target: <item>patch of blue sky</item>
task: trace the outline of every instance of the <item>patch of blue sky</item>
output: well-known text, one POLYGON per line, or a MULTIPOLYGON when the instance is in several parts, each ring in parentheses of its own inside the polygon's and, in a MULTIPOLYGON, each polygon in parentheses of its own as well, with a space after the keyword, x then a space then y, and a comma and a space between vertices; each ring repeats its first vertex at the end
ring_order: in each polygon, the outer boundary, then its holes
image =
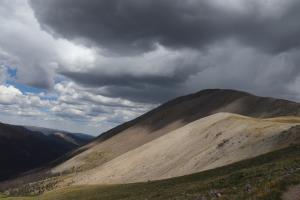
POLYGON ((47 108, 41 108, 39 109, 41 112, 48 113, 51 111, 47 108))
POLYGON ((21 83, 17 82, 14 80, 8 80, 7 83, 9 85, 11 85, 18 89, 23 93, 26 93, 39 94, 44 92, 45 94, 47 91, 47 89, 38 88, 34 87, 21 83))
POLYGON ((17 74, 17 69, 15 68, 10 67, 6 67, 6 71, 8 75, 11 79, 15 79, 17 74))

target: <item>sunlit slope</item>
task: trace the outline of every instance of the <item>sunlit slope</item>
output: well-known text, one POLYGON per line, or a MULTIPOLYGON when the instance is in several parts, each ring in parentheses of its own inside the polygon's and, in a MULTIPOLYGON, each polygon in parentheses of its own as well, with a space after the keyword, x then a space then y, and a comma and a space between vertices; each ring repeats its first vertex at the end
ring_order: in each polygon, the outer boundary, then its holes
POLYGON ((300 114, 300 107, 298 103, 278 99, 258 97, 247 93, 230 90, 206 90, 193 94, 177 98, 157 108, 134 120, 121 125, 100 135, 93 143, 85 146, 62 159, 60 164, 51 171, 57 173, 64 172, 85 171, 101 165, 123 154, 160 137, 168 133, 184 126, 194 121, 213 114, 221 112, 226 112, 240 114, 247 116, 262 118, 284 116, 290 115, 297 116, 300 114))
POLYGON ((185 175, 230 164, 231 163, 250 158, 285 147, 300 142, 300 136, 298 130, 299 119, 294 118, 291 121, 289 117, 279 119, 257 119, 229 113, 219 113, 195 121, 143 145, 120 156, 93 169, 76 174, 72 179, 73 184, 78 185, 97 184, 127 183, 163 179, 185 175))
MULTIPOLYGON (((147 199, 164 200, 169 199, 184 200, 213 199, 248 200, 252 199, 261 200, 278 200, 285 195, 289 195, 288 191, 291 186, 300 184, 300 146, 291 146, 284 149, 273 152, 251 159, 238 162, 231 165, 191 175, 158 181, 132 184, 118 185, 104 185, 70 187, 48 192, 40 196, 18 197, 8 197, 0 194, 0 199, 7 200, 87 200, 143 200, 147 199)), ((22 196, 27 195, 18 193, 22 196)))

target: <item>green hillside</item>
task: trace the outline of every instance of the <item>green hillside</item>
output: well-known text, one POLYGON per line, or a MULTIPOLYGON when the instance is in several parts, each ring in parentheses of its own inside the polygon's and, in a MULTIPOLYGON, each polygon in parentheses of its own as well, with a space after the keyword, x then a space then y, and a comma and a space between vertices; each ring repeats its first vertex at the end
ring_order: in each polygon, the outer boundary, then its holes
POLYGON ((300 184, 300 146, 291 146, 291 147, 254 158, 223 167, 191 175, 166 180, 132 184, 103 186, 93 186, 75 187, 58 190, 47 193, 41 196, 27 197, 10 197, 4 196, 0 199, 10 200, 14 199, 19 200, 82 200, 118 200, 122 199, 127 200, 142 200, 151 199, 164 200, 168 199, 185 200, 226 199, 230 200, 253 199, 270 200, 281 199, 281 195, 289 186, 300 184))

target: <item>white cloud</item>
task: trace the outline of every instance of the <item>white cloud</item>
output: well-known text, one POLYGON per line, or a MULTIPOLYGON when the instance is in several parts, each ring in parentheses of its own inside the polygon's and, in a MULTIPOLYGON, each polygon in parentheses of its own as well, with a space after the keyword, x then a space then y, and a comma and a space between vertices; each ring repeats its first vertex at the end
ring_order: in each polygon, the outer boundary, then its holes
POLYGON ((0 63, 10 66, 16 67, 18 71, 17 78, 20 82, 34 86, 47 88, 54 85, 55 71, 60 65, 72 65, 83 62, 83 67, 90 58, 90 51, 84 47, 76 45, 66 40, 53 38, 50 34, 42 30, 39 25, 33 14, 33 12, 26 0, 3 0, 0 4, 1 9, 0 16, 0 63))
MULTIPOLYGON (((153 107, 155 105, 144 104, 140 103, 136 103, 125 99, 119 98, 111 98, 103 96, 98 94, 97 88, 91 88, 88 90, 78 85, 73 82, 62 82, 56 84, 54 88, 58 94, 57 104, 50 110, 61 113, 63 117, 64 116, 85 119, 92 121, 96 121, 100 118, 102 121, 107 120, 112 122, 115 114, 117 113, 122 118, 127 119, 131 119, 143 113, 153 107)), ((119 122, 115 122, 116 125, 119 122)), ((101 123, 101 121, 98 122, 101 123)))
POLYGON ((22 96, 22 94, 19 90, 12 86, 8 86, 0 85, 0 103, 3 104, 12 104, 17 103, 22 96))
POLYGON ((10 123, 15 123, 19 122, 23 124, 39 126, 46 122, 50 123, 55 121, 56 126, 51 128, 57 128, 66 129, 77 132, 79 131, 92 133, 96 135, 122 122, 130 120, 150 109, 153 105, 140 104, 129 101, 125 99, 117 98, 110 98, 95 94, 96 91, 87 92, 85 89, 77 85, 73 82, 62 82, 56 84, 54 87, 57 98, 51 99, 52 96, 44 93, 39 94, 23 93, 18 89, 11 85, 0 85, 0 120, 2 115, 6 116, 4 120, 10 123), (14 115, 13 121, 9 121, 12 117, 14 115), (67 127, 63 122, 70 125, 67 127))

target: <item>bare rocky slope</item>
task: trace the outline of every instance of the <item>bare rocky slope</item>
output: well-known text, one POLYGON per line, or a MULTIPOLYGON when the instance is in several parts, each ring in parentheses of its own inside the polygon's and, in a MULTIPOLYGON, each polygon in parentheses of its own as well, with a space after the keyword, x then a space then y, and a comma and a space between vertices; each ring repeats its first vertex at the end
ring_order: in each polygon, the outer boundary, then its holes
POLYGON ((259 97, 243 92, 231 90, 226 90, 214 89, 212 90, 204 90, 197 93, 181 97, 168 102, 134 120, 130 121, 102 134, 93 142, 64 157, 62 160, 68 160, 52 169, 53 173, 80 171, 84 171, 96 168, 112 160, 125 153, 135 149, 170 132, 182 127, 194 121, 217 113, 224 112, 233 113, 256 118, 268 118, 282 116, 300 116, 300 105, 297 103, 278 99, 259 97))
POLYGON ((229 113, 219 113, 195 121, 164 135, 122 155, 91 170, 81 172, 75 175, 70 182, 76 185, 99 184, 112 184, 138 182, 163 179, 185 175, 219 167, 287 147, 292 144, 299 144, 300 140, 299 129, 300 131, 300 118, 293 118, 289 117, 285 118, 257 119, 229 113))

